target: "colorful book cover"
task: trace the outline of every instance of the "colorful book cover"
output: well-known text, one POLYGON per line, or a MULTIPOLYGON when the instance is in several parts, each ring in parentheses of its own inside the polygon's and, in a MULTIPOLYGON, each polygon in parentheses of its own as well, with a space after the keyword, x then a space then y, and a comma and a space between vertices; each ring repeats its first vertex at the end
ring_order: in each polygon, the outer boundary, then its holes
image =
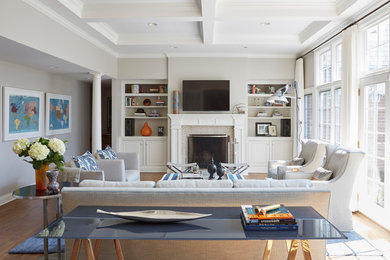
POLYGON ((251 224, 247 223, 244 215, 242 213, 241 215, 242 224, 244 228, 244 229, 250 231, 254 230, 261 231, 293 231, 298 230, 298 226, 296 223, 286 224, 251 224))
MULTIPOLYGON (((289 219, 294 220, 294 219, 293 215, 289 212, 287 208, 286 208, 282 205, 277 209, 269 211, 265 214, 258 214, 254 211, 257 205, 242 205, 241 208, 244 215, 246 219, 251 220, 258 220, 251 223, 259 223, 259 220, 263 221, 266 220, 273 220, 271 221, 280 220, 287 220, 289 219)), ((249 220, 248 223, 250 222, 249 220)))

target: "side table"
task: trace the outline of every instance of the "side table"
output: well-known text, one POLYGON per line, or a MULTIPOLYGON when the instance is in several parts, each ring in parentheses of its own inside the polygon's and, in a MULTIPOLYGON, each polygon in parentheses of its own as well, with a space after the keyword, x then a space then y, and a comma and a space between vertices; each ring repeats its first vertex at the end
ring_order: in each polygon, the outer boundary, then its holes
MULTIPOLYGON (((30 185, 18 189, 14 191, 12 195, 15 199, 32 200, 43 200, 43 227, 44 229, 48 227, 48 199, 57 199, 57 210, 56 219, 60 218, 60 200, 61 194, 48 195, 43 191, 37 191, 35 185, 30 185)), ((48 240, 46 237, 44 240, 44 259, 47 260, 48 258, 48 240)), ((60 239, 57 240, 57 247, 58 259, 62 258, 61 257, 61 247, 60 239)))

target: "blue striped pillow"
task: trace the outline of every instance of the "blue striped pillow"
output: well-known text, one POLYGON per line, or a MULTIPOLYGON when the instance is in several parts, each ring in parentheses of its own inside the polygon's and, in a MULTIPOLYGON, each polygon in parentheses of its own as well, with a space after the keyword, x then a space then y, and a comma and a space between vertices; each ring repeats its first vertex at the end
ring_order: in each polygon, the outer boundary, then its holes
POLYGON ((160 179, 164 181, 171 180, 177 180, 179 175, 177 174, 179 173, 167 173, 160 179))
POLYGON ((88 150, 87 152, 80 156, 74 156, 72 157, 77 168, 79 168, 82 170, 89 170, 87 171, 99 170, 98 166, 94 157, 88 150))

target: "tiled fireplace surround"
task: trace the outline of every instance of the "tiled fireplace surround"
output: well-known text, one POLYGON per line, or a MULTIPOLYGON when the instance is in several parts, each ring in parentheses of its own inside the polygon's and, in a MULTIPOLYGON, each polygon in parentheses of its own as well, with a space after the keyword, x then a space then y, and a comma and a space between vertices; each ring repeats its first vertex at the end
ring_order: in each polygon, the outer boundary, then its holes
POLYGON ((188 136, 192 134, 227 134, 231 143, 229 146, 230 152, 230 162, 240 163, 246 161, 246 146, 247 130, 245 116, 237 114, 169 114, 170 122, 170 157, 172 162, 177 163, 187 163, 188 136))

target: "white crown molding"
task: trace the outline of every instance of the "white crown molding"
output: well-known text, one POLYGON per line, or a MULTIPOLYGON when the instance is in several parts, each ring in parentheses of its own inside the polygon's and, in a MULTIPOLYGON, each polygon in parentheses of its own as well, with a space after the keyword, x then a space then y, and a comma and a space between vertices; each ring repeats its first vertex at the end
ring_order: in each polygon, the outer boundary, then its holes
POLYGON ((311 23, 304 29, 304 30, 299 33, 299 38, 301 43, 303 43, 312 37, 316 34, 327 25, 332 21, 315 21, 311 23))
POLYGON ((181 36, 174 34, 155 35, 141 34, 120 34, 118 40, 117 45, 151 45, 149 46, 158 45, 174 45, 174 46, 187 44, 192 45, 199 45, 203 43, 200 34, 190 34, 181 36))
POLYGON ((360 0, 337 0, 336 3, 336 10, 338 15, 342 13, 349 8, 358 1, 360 0))
POLYGON ((124 54, 119 54, 118 59, 138 58, 166 58, 168 57, 164 54, 166 53, 122 53, 124 54))
POLYGON ((98 40, 68 21, 63 17, 56 12, 49 8, 45 5, 39 1, 33 0, 22 0, 26 3, 45 15, 58 23, 76 34, 94 45, 107 52, 117 58, 118 54, 118 53, 108 46, 104 44, 98 40))
POLYGON ((79 17, 81 17, 83 9, 83 3, 79 0, 58 0, 58 1, 75 14, 79 17))
POLYGON ((105 23, 88 23, 90 26, 109 40, 116 45, 118 44, 119 39, 119 35, 109 26, 105 23))

